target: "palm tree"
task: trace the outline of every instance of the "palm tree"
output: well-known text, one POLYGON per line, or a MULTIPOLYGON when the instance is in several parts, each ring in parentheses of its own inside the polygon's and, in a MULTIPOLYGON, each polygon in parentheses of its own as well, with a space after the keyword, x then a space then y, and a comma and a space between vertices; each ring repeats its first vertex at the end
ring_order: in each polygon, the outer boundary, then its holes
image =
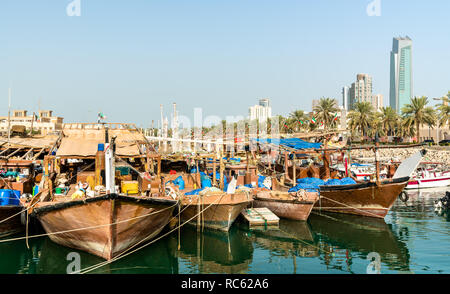
POLYGON ((359 130, 361 134, 365 137, 369 128, 370 128, 371 124, 374 119, 374 112, 372 104, 369 102, 356 102, 353 110, 349 112, 348 116, 350 120, 349 122, 349 126, 353 133, 355 130, 359 130))
POLYGON ((292 130, 294 130, 297 132, 305 125, 306 127, 306 125, 309 120, 307 116, 305 114, 303 110, 296 110, 291 113, 290 114, 288 119, 287 122, 288 127, 292 130))
POLYGON ((414 121, 412 117, 404 117, 400 119, 400 121, 399 132, 401 137, 411 137, 415 135, 414 125, 414 121))
POLYGON ((437 105, 437 109, 439 110, 439 125, 440 127, 444 127, 450 124, 450 108, 449 104, 450 100, 450 90, 447 95, 447 96, 442 97, 442 103, 437 105))
POLYGON ((385 135, 390 135, 395 136, 395 131, 397 128, 399 124, 400 120, 400 118, 396 111, 392 108, 388 106, 389 107, 382 107, 381 109, 381 113, 376 114, 380 117, 382 128, 382 134, 385 135))
POLYGON ((406 105, 401 109, 402 111, 403 117, 409 119, 409 123, 415 125, 415 133, 417 138, 417 142, 419 141, 420 131, 420 125, 426 124, 430 126, 434 126, 436 121, 435 111, 432 106, 427 106, 428 102, 428 98, 424 96, 420 97, 415 97, 411 99, 411 103, 406 105))
POLYGON ((335 100, 336 99, 328 98, 320 98, 319 103, 318 105, 314 107, 313 111, 316 113, 316 117, 317 121, 319 121, 323 122, 326 130, 330 127, 332 127, 336 125, 334 118, 338 110, 335 100))

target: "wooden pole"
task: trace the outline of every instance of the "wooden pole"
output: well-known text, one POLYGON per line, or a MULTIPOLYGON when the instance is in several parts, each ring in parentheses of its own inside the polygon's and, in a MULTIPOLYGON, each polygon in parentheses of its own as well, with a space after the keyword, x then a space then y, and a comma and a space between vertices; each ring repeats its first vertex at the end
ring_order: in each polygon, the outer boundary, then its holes
POLYGON ((33 135, 33 126, 35 115, 34 111, 32 115, 31 128, 30 137, 34 136, 33 135))
POLYGON ((10 134, 11 130, 10 125, 10 116, 11 100, 11 88, 9 88, 8 91, 8 145, 10 142, 10 134))
POLYGON ((220 189, 223 190, 224 188, 224 169, 223 158, 223 154, 224 153, 220 152, 220 189))
POLYGON ((375 153, 375 157, 376 173, 376 182, 378 186, 381 184, 380 179, 380 164, 378 160, 378 150, 379 144, 377 141, 376 146, 374 149, 375 153))
POLYGON ((213 186, 214 186, 218 185, 216 183, 217 178, 216 180, 216 152, 214 152, 213 161, 213 186))
POLYGON ((290 179, 288 171, 288 154, 286 151, 284 154, 284 161, 285 169, 284 167, 285 173, 285 179, 290 179))
POLYGON ((157 177, 161 182, 161 154, 157 159, 157 177))
POLYGON ((201 187, 201 178, 199 168, 199 164, 197 159, 196 162, 196 176, 197 188, 200 189, 201 187))
POLYGON ((291 154, 293 155, 292 163, 293 173, 293 184, 295 187, 296 183, 296 165, 295 154, 291 154))

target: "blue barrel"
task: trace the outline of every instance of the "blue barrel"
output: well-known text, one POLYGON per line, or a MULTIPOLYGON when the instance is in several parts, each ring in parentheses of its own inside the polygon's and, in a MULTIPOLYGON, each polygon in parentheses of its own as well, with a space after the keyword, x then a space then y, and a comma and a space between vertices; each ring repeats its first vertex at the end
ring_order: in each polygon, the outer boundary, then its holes
POLYGON ((0 206, 3 206, 8 205, 9 201, 10 196, 11 198, 11 190, 0 189, 0 206))
POLYGON ((98 151, 104 151, 104 144, 103 143, 99 143, 98 146, 98 151))
POLYGON ((12 205, 16 205, 16 206, 20 204, 20 191, 3 189, 0 189, 0 206, 12 205))

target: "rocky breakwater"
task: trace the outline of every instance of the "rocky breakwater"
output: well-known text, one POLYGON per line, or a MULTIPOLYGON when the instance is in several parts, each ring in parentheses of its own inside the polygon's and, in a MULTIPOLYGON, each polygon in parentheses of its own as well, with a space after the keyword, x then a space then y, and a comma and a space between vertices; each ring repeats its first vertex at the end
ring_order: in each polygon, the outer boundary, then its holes
MULTIPOLYGON (((427 154, 423 157, 423 162, 437 162, 445 164, 450 166, 450 147, 425 147, 421 148, 406 148, 380 149, 379 151, 380 161, 387 161, 391 160, 395 162, 400 162, 422 149, 427 149, 427 154)), ((352 150, 351 155, 353 160, 372 162, 374 161, 374 152, 371 150, 352 150)))

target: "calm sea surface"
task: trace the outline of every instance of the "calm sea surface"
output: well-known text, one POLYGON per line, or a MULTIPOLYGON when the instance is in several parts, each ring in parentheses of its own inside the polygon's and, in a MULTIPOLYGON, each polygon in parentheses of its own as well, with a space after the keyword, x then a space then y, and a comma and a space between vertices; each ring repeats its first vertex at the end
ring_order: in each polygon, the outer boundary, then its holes
MULTIPOLYGON (((91 273, 216 273, 313 274, 346 274, 350 273, 363 274, 375 269, 369 263, 368 255, 379 257, 380 263, 379 272, 388 274, 407 273, 425 274, 450 273, 450 215, 439 215, 434 212, 433 201, 444 196, 446 189, 407 192, 410 198, 405 204, 398 199, 385 220, 329 214, 325 215, 312 214, 307 222, 281 220, 279 230, 255 231, 250 229, 243 223, 235 223, 229 233, 206 230, 202 233, 197 233, 196 227, 186 226, 182 227, 179 239, 178 231, 128 256, 97 269, 91 273)), ((29 239, 29 250, 24 240, 0 243, 0 273, 26 273, 30 274, 51 273, 66 273, 68 267, 73 260, 67 257, 72 252, 78 252, 82 269, 104 261, 98 257, 55 244, 47 237, 29 239)))

